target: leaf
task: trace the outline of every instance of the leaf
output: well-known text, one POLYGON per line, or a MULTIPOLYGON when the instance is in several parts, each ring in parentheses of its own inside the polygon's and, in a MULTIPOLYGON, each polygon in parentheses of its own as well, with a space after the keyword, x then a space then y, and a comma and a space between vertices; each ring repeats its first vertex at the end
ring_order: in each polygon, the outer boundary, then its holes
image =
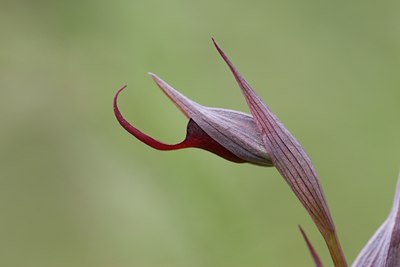
POLYGON ((308 248, 311 255, 313 259, 315 267, 323 267, 323 265, 316 251, 311 243, 308 238, 306 234, 300 225, 299 224, 299 228, 308 248))

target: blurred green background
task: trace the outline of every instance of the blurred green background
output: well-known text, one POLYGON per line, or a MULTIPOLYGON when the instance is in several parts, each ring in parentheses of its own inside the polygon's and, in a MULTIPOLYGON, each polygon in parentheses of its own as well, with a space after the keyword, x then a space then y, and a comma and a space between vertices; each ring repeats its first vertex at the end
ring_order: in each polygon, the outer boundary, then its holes
POLYGON ((2 0, 0 11, 0 122, 0 266, 37 267, 89 266, 188 267, 311 266, 311 259, 296 225, 303 225, 327 266, 331 264, 326 247, 310 219, 275 169, 227 162, 207 152, 192 149, 168 153, 152 150, 128 135, 116 122, 111 107, 113 93, 126 82, 129 86, 120 99, 121 112, 136 126, 158 139, 173 143, 182 140, 185 135, 186 120, 153 83, 146 73, 151 70, 188 96, 201 104, 247 111, 247 107, 233 78, 213 47, 210 39, 213 35, 247 79, 307 150, 319 174, 348 259, 351 263, 359 251, 388 214, 400 165, 400 105, 400 1, 394 1, 228 1, 127 1, 6 1, 2 0))

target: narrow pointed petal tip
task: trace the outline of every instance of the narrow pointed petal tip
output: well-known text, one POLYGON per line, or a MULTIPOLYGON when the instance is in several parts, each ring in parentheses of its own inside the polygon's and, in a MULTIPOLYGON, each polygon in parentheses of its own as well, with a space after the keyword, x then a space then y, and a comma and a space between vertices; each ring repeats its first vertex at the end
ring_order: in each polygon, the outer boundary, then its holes
POLYGON ((300 231, 306 243, 308 249, 313 259, 315 267, 323 267, 322 260, 321 262, 320 258, 317 253, 307 236, 305 232, 299 224, 298 226, 300 231))
POLYGON ((167 97, 173 102, 176 106, 187 118, 191 118, 193 116, 194 112, 193 108, 201 105, 199 105, 182 94, 176 90, 171 86, 156 75, 150 72, 148 73, 153 80, 167 97))
POLYGON ((299 143, 279 120, 276 116, 255 92, 235 67, 213 38, 213 42, 217 50, 230 69, 240 88, 245 98, 251 113, 258 128, 262 135, 263 142, 268 153, 274 165, 289 185, 297 197, 306 209, 315 223, 325 240, 335 266, 347 266, 347 264, 338 239, 334 224, 329 211, 319 179, 309 158, 304 150, 299 143))
POLYGON ((388 217, 371 238, 359 254, 351 267, 396 267, 400 266, 400 174, 398 178, 396 190, 393 202, 393 205, 388 217))

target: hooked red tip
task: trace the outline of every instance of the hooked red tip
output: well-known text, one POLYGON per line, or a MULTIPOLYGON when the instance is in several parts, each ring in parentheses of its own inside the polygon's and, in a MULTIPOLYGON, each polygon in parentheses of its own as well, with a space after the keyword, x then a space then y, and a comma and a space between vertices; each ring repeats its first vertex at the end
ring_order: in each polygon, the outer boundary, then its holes
POLYGON ((185 141, 182 142, 178 144, 172 145, 167 144, 160 142, 145 134, 130 124, 122 115, 119 109, 117 104, 117 100, 119 95, 127 86, 127 85, 122 86, 117 92, 114 97, 113 103, 114 113, 118 121, 123 128, 138 139, 149 146, 158 150, 163 150, 167 151, 170 150, 174 150, 182 148, 189 147, 189 144, 185 143, 185 141))

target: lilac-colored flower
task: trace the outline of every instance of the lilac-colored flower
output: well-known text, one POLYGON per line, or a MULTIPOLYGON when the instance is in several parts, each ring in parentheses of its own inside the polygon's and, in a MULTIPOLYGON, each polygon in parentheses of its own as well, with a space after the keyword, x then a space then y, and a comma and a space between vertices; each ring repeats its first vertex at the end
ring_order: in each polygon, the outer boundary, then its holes
POLYGON ((189 120, 187 128, 187 135, 184 141, 178 144, 170 145, 162 143, 154 139, 143 133, 130 124, 124 119, 119 110, 117 104, 117 98, 121 92, 126 86, 122 87, 115 96, 114 101, 114 111, 117 118, 121 125, 130 133, 143 142, 152 147, 159 150, 174 150, 192 147, 204 149, 216 154, 228 160, 239 163, 246 162, 266 166, 273 166, 270 157, 263 144, 262 136, 253 119, 250 115, 240 112, 231 110, 205 107, 189 99, 180 93, 154 74, 149 74, 162 90, 175 104, 189 120))
POLYGON ((388 217, 368 242, 357 257, 352 267, 396 267, 400 266, 400 174, 399 176, 397 186, 392 208, 388 217))

